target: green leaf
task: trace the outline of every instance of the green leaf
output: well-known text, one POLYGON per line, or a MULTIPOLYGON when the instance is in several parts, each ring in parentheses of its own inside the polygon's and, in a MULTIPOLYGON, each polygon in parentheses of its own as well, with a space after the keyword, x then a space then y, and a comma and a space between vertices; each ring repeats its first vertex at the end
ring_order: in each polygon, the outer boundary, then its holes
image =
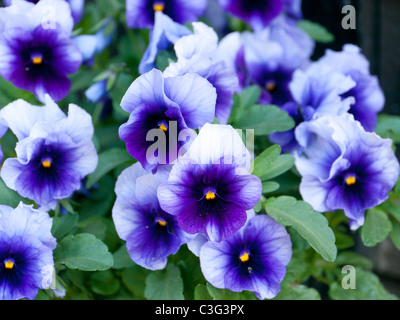
POLYGON ((181 273, 179 268, 172 264, 169 264, 165 270, 157 271, 151 273, 146 279, 145 297, 149 300, 184 300, 183 291, 183 281, 181 277, 181 273))
POLYGON ((214 300, 240 300, 241 298, 240 293, 229 291, 231 290, 223 289, 219 289, 212 286, 211 284, 207 283, 206 286, 210 295, 213 299, 214 300))
POLYGON ((340 266, 351 265, 359 268, 368 269, 373 269, 373 264, 370 260, 363 256, 355 252, 351 251, 346 251, 340 253, 335 261, 335 265, 340 266))
POLYGON ((267 181, 262 184, 262 193, 264 194, 271 193, 278 190, 280 188, 280 184, 276 182, 271 181, 267 181))
POLYGON ((273 164, 275 162, 276 162, 281 153, 281 147, 278 145, 273 145, 264 151, 257 157, 255 158, 253 168, 254 166, 254 169, 252 173, 257 176, 261 179, 264 175, 268 175, 270 168, 273 164))
POLYGON ((174 54, 171 52, 166 50, 162 50, 157 54, 156 61, 156 65, 158 70, 164 71, 170 64, 170 63, 178 61, 177 60, 175 54, 174 54))
POLYGON ((265 208, 268 214, 278 222, 284 225, 293 227, 303 238, 307 240, 312 247, 326 260, 331 262, 336 259, 337 251, 335 244, 335 237, 333 231, 328 225, 327 219, 321 214, 314 211, 310 205, 305 202, 296 200, 295 198, 285 196, 277 198, 270 198, 265 203, 265 208))
POLYGON ((387 138, 391 139, 396 143, 400 143, 400 116, 382 114, 378 116, 378 123, 375 132, 383 138, 387 138))
POLYGON ((76 214, 76 213, 72 205, 70 200, 68 199, 62 199, 64 200, 60 200, 59 202, 64 208, 65 210, 66 208, 67 212, 74 214, 76 214))
POLYGON ((195 287, 194 295, 194 299, 197 300, 202 300, 204 301, 209 300, 213 300, 212 296, 209 293, 207 286, 203 284, 200 284, 195 287))
POLYGON ((265 174, 263 177, 264 180, 268 180, 273 179, 283 174, 293 168, 295 161, 295 157, 289 154, 283 154, 278 157, 277 161, 274 162, 269 169, 265 174))
POLYGON ((374 208, 376 209, 371 209, 367 211, 365 223, 361 231, 361 238, 365 246, 369 247, 373 247, 386 239, 392 230, 392 224, 389 219, 387 215, 384 211, 374 208))
POLYGON ((336 245, 338 249, 347 249, 353 247, 355 242, 354 241, 353 237, 349 235, 337 232, 335 233, 336 239, 336 245))
POLYGON ((65 215, 60 217, 54 217, 53 220, 52 233, 54 237, 58 240, 60 240, 72 230, 76 225, 78 221, 79 217, 78 215, 68 214, 65 215))
POLYGON ((400 193, 400 175, 399 178, 395 186, 393 191, 394 191, 395 194, 399 195, 400 193))
POLYGON ((96 169, 92 174, 88 176, 88 179, 86 184, 86 188, 89 189, 95 184, 104 176, 111 171, 117 167, 123 164, 133 160, 131 155, 127 151, 126 149, 114 148, 104 152, 99 155, 99 160, 98 165, 96 169))
POLYGON ((392 193, 394 194, 391 194, 389 199, 379 206, 379 209, 381 209, 385 211, 385 212, 389 214, 396 219, 396 221, 400 223, 400 195, 398 194, 392 193))
POLYGON ((292 227, 288 227, 287 229, 289 234, 290 234, 293 249, 298 249, 304 251, 310 248, 310 244, 293 228, 292 227))
POLYGON ((384 288, 379 279, 376 275, 371 272, 360 269, 355 269, 356 281, 356 289, 352 290, 352 289, 345 290, 340 283, 333 283, 330 287, 329 291, 329 295, 332 299, 337 300, 399 300, 396 296, 391 294, 384 288))
POLYGON ((20 89, 15 86, 10 82, 6 81, 3 77, 0 77, 0 106, 2 107, 18 99, 24 99, 25 101, 32 102, 35 100, 33 94, 29 92, 20 89))
POLYGON ((19 196, 16 192, 8 188, 5 184, 1 178, 0 180, 0 204, 2 205, 6 205, 14 208, 18 206, 19 204, 23 199, 23 198, 19 196))
POLYGON ((114 294, 119 290, 120 286, 120 282, 114 277, 113 273, 109 270, 105 271, 99 272, 96 272, 91 275, 90 282, 92 290, 96 293, 105 296, 113 295, 114 294))
POLYGON ((102 219, 98 217, 93 217, 77 224, 80 229, 80 233, 92 234, 93 235, 98 239, 102 241, 104 241, 107 229, 107 227, 104 220, 103 222, 102 219))
POLYGON ((240 100, 241 106, 244 110, 245 109, 253 105, 257 104, 261 96, 261 91, 260 87, 256 86, 250 86, 246 88, 240 93, 240 100))
POLYGON ((250 86, 246 88, 240 93, 240 95, 235 94, 233 98, 234 102, 231 113, 229 123, 233 123, 240 119, 241 117, 241 113, 247 108, 257 103, 259 100, 261 96, 261 91, 260 87, 256 86, 250 86))
POLYGON ((276 106, 271 105, 267 106, 259 105, 254 105, 249 107, 242 111, 240 118, 235 122, 235 127, 242 129, 251 129, 255 131, 255 135, 268 135, 277 132, 284 132, 293 129, 295 125, 293 118, 289 116, 287 112, 283 110, 276 106))
POLYGON ((295 162, 295 158, 291 155, 287 154, 283 154, 278 157, 276 161, 275 161, 270 165, 265 165, 261 172, 258 173, 261 180, 264 181, 270 180, 275 178, 283 174, 293 168, 295 162))
POLYGON ((390 234, 390 237, 393 243, 399 251, 400 249, 400 224, 395 221, 394 220, 393 227, 393 228, 390 234))
POLYGON ((333 34, 328 31, 325 27, 317 23, 307 20, 302 20, 297 23, 298 27, 305 31, 311 38, 318 42, 323 43, 330 43, 334 42, 335 38, 333 34))
POLYGON ((307 257, 304 249, 293 249, 293 253, 292 258, 290 262, 286 268, 287 272, 285 277, 281 284, 281 287, 284 288, 291 286, 295 283, 302 283, 306 280, 309 275, 308 268, 309 270, 309 261, 307 261, 307 257))
POLYGON ((58 245, 54 252, 54 259, 56 264, 62 264, 71 269, 78 269, 84 271, 103 271, 112 267, 113 263, 113 258, 106 245, 91 234, 79 234, 77 235, 71 235, 63 239, 58 245))
POLYGON ((125 286, 134 294, 135 298, 140 299, 145 299, 145 291, 146 283, 145 285, 146 278, 149 274, 151 272, 137 265, 134 265, 133 267, 123 270, 122 276, 122 280, 125 286))
POLYGON ((134 266, 134 263, 130 257, 127 251, 126 245, 124 244, 113 254, 114 262, 113 269, 123 269, 128 268, 134 266))
POLYGON ((321 297, 318 291, 312 288, 309 288, 303 285, 298 285, 294 287, 290 287, 282 289, 279 293, 273 300, 287 300, 285 301, 292 300, 321 300, 321 297))
MULTIPOLYGON (((252 173, 257 176, 263 181, 271 180, 283 174, 293 168, 295 162, 295 158, 291 155, 285 154, 281 155, 281 147, 277 145, 273 145, 267 149, 257 157, 254 161, 254 169, 252 173)), ((274 185, 266 185, 266 187, 273 188, 279 187, 279 183, 274 185)), ((272 190, 274 191, 278 189, 272 190)))
POLYGON ((93 188, 90 193, 90 197, 85 197, 80 200, 80 204, 79 215, 81 221, 92 218, 96 216, 104 216, 108 214, 111 210, 115 200, 115 193, 109 191, 114 189, 115 185, 115 181, 110 175, 106 175, 98 182, 98 186, 94 187, 93 188))

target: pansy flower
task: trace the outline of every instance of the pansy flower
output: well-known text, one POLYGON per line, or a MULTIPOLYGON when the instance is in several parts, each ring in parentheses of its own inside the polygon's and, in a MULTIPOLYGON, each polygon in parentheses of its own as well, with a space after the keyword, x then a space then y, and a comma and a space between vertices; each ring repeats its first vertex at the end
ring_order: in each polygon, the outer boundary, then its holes
POLYGON ((222 8, 234 16, 241 19, 247 23, 256 31, 260 31, 274 22, 276 18, 281 17, 289 18, 295 20, 302 19, 301 0, 260 0, 256 1, 234 0, 218 0, 222 8))
POLYGON ((254 292, 259 299, 272 299, 280 292, 280 285, 286 274, 286 267, 290 261, 292 256, 292 244, 289 235, 284 227, 268 216, 264 215, 259 215, 251 219, 247 225, 234 235, 220 243, 207 242, 201 249, 200 254, 200 262, 202 271, 207 281, 217 288, 230 290, 234 292, 250 291, 254 292))
POLYGON ((120 138, 126 142, 127 149, 132 156, 141 163, 144 168, 149 171, 154 171, 161 165, 172 163, 181 153, 181 148, 195 136, 193 129, 198 129, 206 123, 214 121, 216 96, 216 90, 207 80, 196 74, 192 73, 177 77, 164 78, 161 71, 154 69, 135 80, 126 93, 121 103, 122 108, 130 114, 128 122, 120 127, 119 133, 120 138), (151 147, 158 143, 160 147, 152 151, 151 147))
POLYGON ((385 103, 385 97, 383 91, 380 86, 378 78, 370 74, 370 66, 369 62, 358 47, 350 44, 346 44, 341 52, 336 52, 331 50, 327 50, 326 55, 319 60, 319 64, 326 64, 336 71, 352 78, 357 85, 347 92, 342 95, 345 97, 355 97, 355 102, 351 107, 349 112, 354 115, 355 119, 359 121, 367 131, 371 132, 375 130, 377 122, 377 114, 383 110, 385 103))
POLYGON ((240 88, 243 89, 251 85, 258 85, 263 93, 259 102, 266 105, 273 104, 282 106, 287 102, 292 101, 292 96, 289 87, 291 81, 295 70, 305 68, 310 62, 310 57, 313 52, 315 44, 313 40, 303 31, 284 17, 280 17, 273 22, 269 27, 254 33, 250 32, 238 33, 231 33, 221 40, 218 50, 218 57, 226 62, 230 68, 236 71, 240 81, 240 88))
POLYGON ((127 249, 130 256, 134 262, 143 267, 152 270, 159 270, 165 268, 169 255, 176 254, 180 247, 190 239, 190 236, 183 231, 179 226, 177 219, 160 208, 157 196, 157 187, 168 178, 168 169, 159 170, 155 175, 151 174, 144 170, 140 164, 137 163, 121 173, 118 179, 115 190, 117 197, 113 210, 113 219, 118 233, 121 238, 127 242, 127 249))
POLYGON ((100 29, 94 35, 86 34, 77 36, 73 38, 74 42, 78 47, 81 52, 83 61, 89 66, 94 65, 95 55, 103 52, 111 43, 115 33, 116 26, 113 20, 107 17, 103 23, 100 29))
POLYGON ((251 162, 251 157, 240 136, 231 126, 206 124, 201 130, 199 134, 185 155, 174 164, 168 181, 160 185, 158 195, 161 207, 167 212, 177 217, 181 228, 189 234, 205 234, 209 240, 219 242, 229 237, 239 230, 246 222, 247 218, 246 211, 252 209, 257 203, 261 196, 261 182, 259 178, 249 173, 251 162))
MULTIPOLYGON (((209 241, 208 237, 204 234, 200 233, 196 235, 187 243, 188 248, 192 253, 198 257, 200 256, 200 252, 203 245, 207 243, 209 241)), ((247 216, 247 224, 255 215, 255 211, 256 210, 252 209, 246 212, 247 216)))
POLYGON ((283 0, 283 4, 284 8, 283 10, 287 17, 288 17, 296 21, 297 20, 299 20, 303 18, 302 5, 302 0, 283 0))
POLYGON ((180 24, 197 20, 205 11, 207 6, 207 0, 198 0, 194 1, 180 0, 126 0, 126 17, 127 25, 131 28, 152 28, 155 23, 155 14, 158 12, 162 12, 176 22, 180 24))
POLYGON ((397 182, 399 175, 399 163, 392 149, 392 141, 388 139, 383 139, 374 133, 366 132, 358 121, 350 114, 345 114, 341 116, 326 116, 310 122, 305 122, 299 126, 296 132, 297 139, 305 151, 304 155, 296 157, 296 166, 302 177, 300 192, 304 200, 312 205, 316 211, 325 212, 343 210, 350 221, 351 230, 356 230, 365 223, 365 211, 382 203, 388 199, 388 194, 397 182))
MULTIPOLYGON (((77 24, 81 19, 84 11, 85 1, 86 0, 65 0, 69 5, 70 6, 71 14, 73 18, 74 22, 74 24, 77 24)), ((3 0, 6 6, 10 6, 11 5, 13 1, 11 0, 3 0)), ((25 1, 30 3, 37 4, 37 3, 42 0, 25 0, 25 1)), ((14 0, 14 2, 19 1, 24 1, 22 0, 14 0)))
POLYGON ((55 209, 58 200, 68 198, 81 187, 81 180, 87 175, 93 172, 97 166, 98 156, 92 140, 94 130, 90 115, 78 106, 70 104, 68 118, 47 94, 45 107, 33 106, 22 100, 18 100, 3 108, 0 113, 0 118, 4 121, 19 140, 16 147, 17 158, 6 158, 1 173, 1 177, 9 188, 15 190, 23 197, 33 200, 45 209, 55 209))
POLYGON ((54 267, 53 252, 57 244, 56 239, 51 235, 52 221, 47 212, 33 209, 33 207, 25 205, 22 202, 16 209, 6 206, 0 206, 0 300, 5 300, 34 299, 37 294, 39 289, 48 289, 53 278, 54 267))
MULTIPOLYGON (((349 91, 355 86, 355 82, 350 77, 334 71, 325 65, 314 64, 305 70, 297 70, 294 74, 293 79, 289 85, 290 91, 293 97, 293 101, 285 104, 282 108, 296 121, 296 127, 303 122, 310 121, 326 115, 341 115, 348 112, 354 101, 354 97, 344 97, 343 94, 349 91)), ((287 132, 270 134, 270 138, 271 142, 281 145, 284 152, 289 152, 296 153, 302 150, 296 139, 295 129, 287 132)))
POLYGON ((282 0, 266 0, 256 1, 234 0, 218 0, 222 8, 233 15, 243 20, 249 24, 255 30, 260 30, 269 25, 271 21, 280 15, 283 11, 284 5, 282 0))
POLYGON ((69 6, 64 0, 40 0, 37 5, 29 4, 21 6, 18 1, 0 12, 0 18, 3 22, 0 38, 0 73, 4 78, 20 88, 34 93, 39 100, 43 103, 45 94, 49 94, 55 101, 61 100, 66 97, 69 92, 71 85, 68 75, 76 72, 80 67, 82 60, 81 52, 70 38, 73 24, 69 6), (50 7, 54 9, 54 20, 48 21, 45 10, 50 7), (15 21, 22 21, 20 24, 15 21))
POLYGON ((170 46, 178 41, 182 37, 191 34, 191 31, 185 26, 174 21, 169 17, 161 12, 156 13, 155 23, 154 27, 150 34, 150 41, 148 46, 139 65, 139 73, 142 74, 146 73, 150 71, 157 66, 155 62, 157 56, 160 51, 169 49, 170 46))
POLYGON ((176 42, 174 47, 178 61, 170 64, 168 68, 164 71, 164 76, 169 77, 177 76, 192 72, 196 73, 205 78, 215 87, 217 92, 216 113, 216 117, 221 124, 227 124, 233 103, 233 94, 238 90, 238 80, 234 70, 230 69, 223 60, 216 58, 218 43, 218 37, 214 30, 201 22, 193 23, 194 34, 183 37, 176 42))

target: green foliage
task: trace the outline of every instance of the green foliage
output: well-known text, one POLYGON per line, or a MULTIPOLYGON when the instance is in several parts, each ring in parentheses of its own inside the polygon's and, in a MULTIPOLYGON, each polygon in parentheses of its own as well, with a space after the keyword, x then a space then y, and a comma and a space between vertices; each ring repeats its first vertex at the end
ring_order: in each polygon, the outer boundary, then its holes
POLYGON ((329 295, 332 299, 337 300, 398 300, 398 298, 387 291, 382 285, 377 276, 370 272, 360 269, 356 269, 356 289, 347 289, 347 290, 342 287, 341 282, 336 282, 331 285, 329 291, 329 295))
POLYGON ((298 26, 302 29, 307 33, 308 33, 311 38, 318 42, 328 44, 334 42, 335 38, 333 34, 328 31, 325 27, 317 23, 307 20, 302 20, 298 22, 298 26))
POLYGON ((396 143, 400 143, 400 116, 382 114, 378 116, 378 124, 376 129, 376 133, 382 137, 391 139, 396 143))
POLYGON ((91 234, 79 234, 77 235, 71 235, 63 239, 59 244, 54 252, 54 259, 56 264, 61 264, 71 269, 78 269, 84 271, 100 271, 109 269, 113 264, 113 258, 106 245, 91 234))
POLYGON ((146 280, 145 297, 150 300, 184 300, 183 291, 183 282, 179 268, 172 264, 169 264, 165 270, 157 271, 149 274, 146 280))
POLYGON ((265 106, 257 104, 261 94, 260 88, 255 86, 250 86, 242 91, 239 95, 236 95, 234 99, 235 103, 232 110, 230 122, 235 128, 248 129, 254 130, 256 136, 264 136, 276 132, 284 132, 293 129, 295 125, 293 118, 290 117, 287 112, 274 105, 265 106))
POLYGON ((267 213, 271 216, 278 222, 284 225, 293 227, 302 237, 308 241, 310 245, 328 261, 333 261, 336 259, 337 251, 335 244, 335 237, 333 231, 328 225, 327 219, 321 214, 316 212, 306 203, 302 201, 298 201, 294 198, 290 197, 281 197, 279 198, 270 198, 264 203, 267 213))
POLYGON ((117 148, 113 148, 104 152, 99 155, 99 162, 97 168, 94 173, 88 176, 87 182, 86 184, 86 188, 90 189, 105 175, 124 163, 132 162, 132 158, 126 149, 117 148))
POLYGON ((286 288, 282 290, 281 291, 273 300, 321 300, 321 297, 318 291, 312 288, 309 288, 303 285, 298 285, 291 288, 286 288))
POLYGON ((240 118, 235 123, 235 127, 245 129, 253 129, 256 135, 262 136, 277 132, 284 132, 289 130, 293 128, 295 124, 293 119, 289 116, 287 112, 283 110, 276 106, 271 105, 265 106, 256 104, 242 110, 240 118))
POLYGON ((0 181, 0 204, 5 205, 16 208, 23 199, 14 191, 9 189, 5 184, 1 178, 0 181))
POLYGON ((293 168, 295 160, 293 156, 288 154, 281 154, 281 147, 277 145, 273 145, 273 146, 267 149, 254 160, 254 169, 252 173, 260 178, 264 182, 275 178, 283 174, 289 170, 293 168))
POLYGON ((384 211, 377 209, 372 209, 367 211, 365 224, 362 228, 361 237, 364 244, 368 247, 372 247, 383 241, 388 237, 392 230, 392 225, 387 215, 384 211))

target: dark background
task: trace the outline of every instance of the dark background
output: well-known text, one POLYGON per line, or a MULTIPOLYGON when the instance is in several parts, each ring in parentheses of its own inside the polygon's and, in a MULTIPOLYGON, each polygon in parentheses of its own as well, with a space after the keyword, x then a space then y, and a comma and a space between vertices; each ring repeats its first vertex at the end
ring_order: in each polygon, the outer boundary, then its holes
MULTIPOLYGON (((345 43, 352 43, 358 45, 369 60, 371 67, 371 73, 378 76, 386 97, 386 104, 384 113, 400 115, 400 29, 399 25, 400 15, 400 0, 303 0, 303 12, 306 19, 322 24, 335 35, 335 42, 327 45, 318 44, 316 50, 314 59, 323 55, 326 49, 330 48, 336 51, 340 51, 345 43), (352 5, 356 8, 357 16, 357 30, 344 30, 341 23, 344 16, 341 9, 346 5, 352 5)), ((374 248, 365 248, 358 239, 356 250, 363 254, 372 260, 375 266, 375 271, 380 277, 383 283, 388 290, 400 297, 400 253, 389 239, 374 248)))

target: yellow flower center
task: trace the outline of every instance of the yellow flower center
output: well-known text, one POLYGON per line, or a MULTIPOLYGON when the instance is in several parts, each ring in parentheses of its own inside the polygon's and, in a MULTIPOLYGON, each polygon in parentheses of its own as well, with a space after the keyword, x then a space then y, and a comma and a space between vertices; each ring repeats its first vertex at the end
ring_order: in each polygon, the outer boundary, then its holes
POLYGON ((168 129, 163 122, 159 128, 161 130, 165 132, 169 131, 168 130, 168 129))
POLYGON ((35 65, 39 65, 43 63, 43 58, 39 56, 35 56, 32 60, 32 63, 35 65))
POLYGON ((346 184, 349 186, 356 184, 357 180, 356 177, 352 176, 349 176, 346 180, 346 184))
POLYGON ((45 160, 42 162, 42 166, 45 168, 51 168, 52 164, 53 163, 49 160, 45 160))
POLYGON ((206 195, 206 200, 214 200, 216 198, 216 194, 211 191, 209 191, 206 195))
POLYGON ((168 224, 167 223, 165 220, 159 219, 158 222, 160 226, 164 227, 168 224))
POLYGON ((244 252, 240 257, 241 262, 248 262, 250 259, 250 257, 248 253, 246 252, 244 252))
POLYGON ((5 268, 10 270, 14 268, 14 262, 13 262, 10 260, 9 260, 4 263, 5 267, 5 268))
POLYGON ((156 3, 153 5, 153 9, 155 12, 164 11, 165 7, 163 3, 158 3, 160 2, 156 3))
POLYGON ((276 85, 274 81, 269 81, 265 86, 265 87, 269 92, 273 91, 276 87, 276 85))

